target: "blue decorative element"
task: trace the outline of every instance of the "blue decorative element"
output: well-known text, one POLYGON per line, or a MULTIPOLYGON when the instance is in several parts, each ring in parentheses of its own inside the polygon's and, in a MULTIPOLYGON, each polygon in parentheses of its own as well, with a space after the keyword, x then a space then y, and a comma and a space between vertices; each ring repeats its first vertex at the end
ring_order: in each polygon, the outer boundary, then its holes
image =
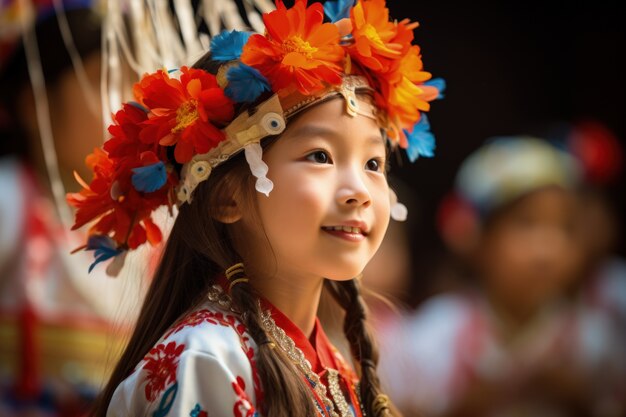
POLYGON ((116 256, 122 253, 122 249, 117 248, 116 242, 108 236, 104 235, 91 235, 88 240, 86 250, 94 250, 95 261, 90 266, 88 272, 90 273, 98 263, 103 262, 116 256))
POLYGON ((203 411, 199 403, 197 403, 193 410, 190 413, 190 417, 199 417, 201 412, 203 411))
POLYGON ((267 79, 256 69, 247 65, 241 63, 232 67, 227 71, 226 76, 228 84, 224 91, 225 95, 238 103, 243 102, 253 102, 265 91, 271 91, 270 85, 267 79))
POLYGON ((408 140, 408 147, 406 151, 410 161, 413 162, 420 156, 427 157, 434 157, 435 141, 435 137, 430 131, 430 125, 426 116, 427 115, 422 114, 419 122, 414 125, 412 133, 405 129, 403 130, 408 140))
POLYGON ((164 392, 158 407, 152 414, 153 417, 165 417, 169 412, 174 402, 178 389, 178 382, 176 382, 164 392))
POLYGON ((446 87, 446 83, 444 79, 442 78, 435 78, 425 82, 424 85, 431 86, 432 86, 438 89, 439 93, 439 94, 436 98, 436 99, 440 99, 444 98, 443 92, 445 91, 446 87))
POLYGON ((132 183, 136 190, 142 192, 153 192, 163 187, 167 180, 167 173, 165 165, 162 161, 160 161, 153 164, 142 167, 133 168, 132 183))
POLYGON ((251 32, 244 32, 233 30, 229 32, 225 31, 212 38, 210 43, 211 57, 213 60, 220 61, 226 61, 237 60, 241 55, 243 47, 246 43, 252 34, 251 32))
POLYGON ((354 0, 337 0, 333 1, 328 1, 324 3, 324 11, 325 15, 329 18, 332 23, 336 22, 344 18, 349 18, 350 14, 350 10, 354 4, 354 0))
POLYGON ((127 103, 147 113, 149 112, 149 110, 141 104, 135 101, 129 101, 127 103))

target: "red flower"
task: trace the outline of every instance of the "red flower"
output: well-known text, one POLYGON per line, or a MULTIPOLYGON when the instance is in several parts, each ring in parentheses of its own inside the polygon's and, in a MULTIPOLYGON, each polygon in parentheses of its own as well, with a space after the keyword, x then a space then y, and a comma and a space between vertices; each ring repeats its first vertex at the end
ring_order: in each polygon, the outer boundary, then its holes
POLYGON ((111 158, 122 158, 130 156, 138 155, 141 151, 150 150, 156 151, 157 147, 152 144, 146 145, 139 141, 139 135, 142 129, 141 125, 148 119, 147 111, 129 103, 124 103, 123 108, 116 113, 113 117, 113 123, 107 128, 112 137, 106 141, 103 146, 111 158))
POLYGON ((166 386, 176 381, 176 373, 180 356, 184 350, 185 344, 178 345, 174 342, 171 342, 166 345, 160 344, 150 350, 145 359, 144 369, 148 372, 146 378, 148 382, 145 388, 145 393, 147 401, 154 401, 166 386))
POLYGON ((170 204, 170 194, 176 181, 176 174, 172 172, 168 175, 168 183, 161 189, 151 193, 141 193, 134 188, 131 181, 133 168, 149 165, 166 158, 165 149, 155 143, 147 144, 139 141, 140 125, 147 120, 145 111, 127 103, 123 108, 113 116, 114 123, 108 128, 113 137, 103 145, 104 150, 96 149, 86 160, 87 165, 94 171, 94 177, 89 185, 79 178, 83 188, 80 192, 68 194, 67 199, 68 203, 77 208, 76 219, 73 229, 77 229, 91 221, 96 220, 90 232, 110 236, 123 248, 135 248, 147 241, 154 245, 160 242, 162 238, 161 230, 151 221, 151 213, 160 206, 170 204))
POLYGON ((302 93, 308 95, 325 88, 325 83, 335 85, 341 83, 341 75, 345 52, 339 43, 339 31, 336 25, 329 23, 323 23, 324 14, 323 7, 319 2, 307 7, 307 0, 296 0, 294 7, 287 9, 281 0, 277 0, 277 10, 263 15, 264 22, 267 30, 266 36, 257 34, 251 36, 243 48, 241 61, 259 70, 270 82, 275 92, 293 86, 302 93))
POLYGON ((624 157, 622 147, 618 139, 614 133, 604 125, 598 122, 589 120, 580 123, 574 126, 570 136, 569 143, 571 151, 580 161, 587 180, 593 184, 610 184, 611 181, 618 177, 623 168, 623 161, 624 157))
POLYGON ((203 154, 218 145, 225 137, 220 128, 226 125, 234 117, 234 107, 232 101, 224 95, 224 91, 219 87, 215 76, 202 70, 182 67, 180 80, 170 78, 164 69, 144 77, 134 88, 135 98, 149 109, 149 119, 143 123, 139 138, 144 144, 157 143, 163 146, 176 146, 174 154, 176 161, 180 163, 188 162, 196 154, 203 154))

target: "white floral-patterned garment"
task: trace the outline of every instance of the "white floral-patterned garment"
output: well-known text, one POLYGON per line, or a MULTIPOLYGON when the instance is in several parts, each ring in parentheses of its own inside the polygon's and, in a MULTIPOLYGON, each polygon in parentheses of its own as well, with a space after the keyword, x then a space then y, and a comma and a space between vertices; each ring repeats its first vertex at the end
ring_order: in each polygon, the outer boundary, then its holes
MULTIPOLYGON (((180 416, 203 417, 250 417, 261 416, 260 412, 263 394, 256 366, 256 354, 257 346, 235 313, 208 300, 195 310, 177 322, 148 353, 131 374, 117 388, 109 405, 107 417, 130 416, 176 417, 180 416)), ((267 303, 267 307, 276 323, 295 343, 323 383, 328 386, 328 371, 337 370, 339 385, 349 409, 347 416, 362 416, 356 393, 357 378, 336 349, 331 345, 318 320, 310 340, 278 310, 267 303)), ((330 417, 337 414, 327 409, 311 388, 311 399, 316 405, 320 415, 330 417)))

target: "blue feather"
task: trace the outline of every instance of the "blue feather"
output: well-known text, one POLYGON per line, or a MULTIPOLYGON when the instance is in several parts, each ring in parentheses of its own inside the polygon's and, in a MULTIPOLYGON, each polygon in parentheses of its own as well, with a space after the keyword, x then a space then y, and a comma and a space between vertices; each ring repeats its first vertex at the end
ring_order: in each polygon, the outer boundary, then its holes
POLYGON ((240 64, 230 68, 226 75, 228 84, 224 91, 226 96, 238 103, 245 102, 254 102, 264 91, 272 91, 268 81, 259 71, 254 68, 244 64, 240 64))
POLYGON ((328 1, 324 3, 324 11, 325 15, 329 18, 332 23, 336 22, 344 18, 348 18, 350 15, 350 10, 354 4, 354 0, 338 0, 334 1, 328 1))
POLYGON ((445 91, 446 87, 446 83, 444 79, 442 78, 434 78, 424 83, 425 85, 432 86, 438 89, 439 93, 439 94, 436 99, 440 99, 444 98, 443 92, 445 91))
POLYGON ((409 144, 406 151, 410 161, 413 162, 420 156, 427 157, 434 157, 435 141, 435 137, 430 131, 430 125, 426 116, 427 115, 422 114, 419 122, 414 125, 412 132, 404 129, 404 133, 406 134, 409 144))
POLYGON ((161 188, 167 182, 167 173, 165 165, 162 161, 146 166, 133 168, 132 183, 136 190, 142 192, 153 192, 161 188))
POLYGON ((93 235, 89 237, 86 250, 93 250, 95 259, 93 263, 90 266, 88 272, 90 273, 95 267, 99 263, 115 257, 123 252, 123 250, 118 248, 116 244, 109 236, 103 235, 93 235))
POLYGON ((149 111, 148 109, 139 103, 135 101, 129 101, 128 104, 132 105, 132 106, 137 108, 145 112, 146 113, 150 112, 149 111))
POLYGON ((237 60, 241 55, 243 47, 247 42, 252 33, 250 32, 244 32, 233 30, 229 32, 224 31, 211 39, 210 47, 212 59, 218 61, 226 61, 237 60))

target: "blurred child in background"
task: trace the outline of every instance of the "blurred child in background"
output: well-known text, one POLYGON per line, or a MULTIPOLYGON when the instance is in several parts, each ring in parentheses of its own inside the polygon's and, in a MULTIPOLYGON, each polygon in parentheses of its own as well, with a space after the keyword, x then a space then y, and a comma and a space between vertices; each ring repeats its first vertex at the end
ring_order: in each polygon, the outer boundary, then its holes
POLYGON ((63 207, 53 197, 53 186, 76 190, 72 169, 84 166, 82 157, 103 141, 99 87, 100 81, 101 18, 91 7, 91 1, 62 1, 62 15, 57 15, 51 1, 26 2, 16 1, 2 2, 0 9, 0 331, 0 416, 40 415, 53 416, 82 415, 96 394, 107 371, 108 350, 121 343, 122 330, 114 327, 128 325, 134 316, 131 307, 119 305, 123 294, 136 295, 139 290, 128 285, 139 280, 112 280, 99 271, 87 277, 91 256, 70 257, 70 251, 80 245, 84 236, 64 227, 61 216, 63 207), (58 164, 58 177, 50 169, 49 161, 58 164), (46 138, 52 139, 53 149, 42 146, 46 138), (41 74, 45 83, 33 82, 41 74))
POLYGON ((443 237, 455 255, 464 262, 475 278, 474 285, 464 291, 435 297, 425 303, 400 329, 381 363, 382 371, 393 384, 389 394, 407 415, 484 416, 622 416, 624 365, 623 350, 610 320, 604 312, 579 302, 576 291, 586 261, 578 187, 582 172, 575 157, 542 140, 528 137, 510 137, 490 141, 466 159, 458 173, 455 196, 448 200, 442 225, 443 237))

